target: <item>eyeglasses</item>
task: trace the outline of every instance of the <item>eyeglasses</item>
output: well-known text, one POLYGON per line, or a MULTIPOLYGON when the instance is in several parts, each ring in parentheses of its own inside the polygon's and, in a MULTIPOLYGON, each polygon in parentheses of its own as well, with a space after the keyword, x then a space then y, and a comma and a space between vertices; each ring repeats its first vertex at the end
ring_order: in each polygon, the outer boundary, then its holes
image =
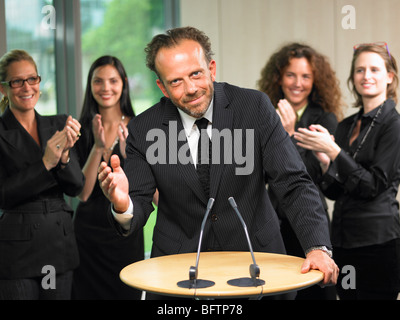
POLYGON ((358 49, 362 47, 371 46, 377 46, 385 48, 388 54, 390 59, 391 59, 391 55, 389 50, 388 45, 386 42, 377 42, 373 43, 368 43, 358 44, 353 47, 354 51, 354 52, 358 49))
POLYGON ((30 77, 26 79, 17 79, 9 81, 3 82, 0 83, 3 85, 7 85, 12 88, 20 88, 24 86, 25 82, 26 82, 30 85, 34 85, 40 83, 41 81, 41 76, 39 75, 35 77, 30 77))

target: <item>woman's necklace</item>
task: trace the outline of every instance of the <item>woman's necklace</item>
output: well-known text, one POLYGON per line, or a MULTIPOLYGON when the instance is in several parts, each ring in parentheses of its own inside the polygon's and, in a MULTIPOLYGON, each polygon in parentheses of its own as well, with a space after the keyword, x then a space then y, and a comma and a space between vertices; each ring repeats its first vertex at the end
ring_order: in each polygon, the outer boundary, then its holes
POLYGON ((366 140, 370 132, 375 125, 376 121, 380 114, 381 114, 384 103, 382 103, 379 107, 379 108, 370 125, 368 129, 361 142, 357 148, 353 156, 354 161, 355 160, 358 153, 361 149, 365 143, 366 140))
MULTIPOLYGON (((117 133, 117 136, 113 143, 109 148, 104 151, 104 153, 103 157, 105 158, 112 153, 115 147, 118 143, 119 141, 119 137, 117 133)), ((121 121, 123 121, 125 120, 125 116, 123 115, 122 114, 121 121)), ((122 128, 118 127, 118 130, 121 130, 123 132, 122 128)))

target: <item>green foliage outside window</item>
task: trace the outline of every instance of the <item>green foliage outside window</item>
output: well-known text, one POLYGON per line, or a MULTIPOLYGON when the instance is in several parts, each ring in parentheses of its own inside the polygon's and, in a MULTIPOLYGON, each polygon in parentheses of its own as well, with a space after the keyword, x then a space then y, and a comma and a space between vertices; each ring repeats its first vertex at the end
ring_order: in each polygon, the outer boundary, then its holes
MULTIPOLYGON (((164 31, 164 0, 81 0, 82 53, 82 64, 83 86, 86 87, 87 76, 91 63, 104 54, 115 56, 121 60, 127 72, 131 89, 131 96, 136 115, 140 113, 159 101, 162 94, 156 84, 156 77, 146 66, 144 49, 153 36, 164 31)), ((150 217, 144 230, 145 246, 146 255, 149 255, 151 249, 153 229, 155 224, 157 207, 150 217)))

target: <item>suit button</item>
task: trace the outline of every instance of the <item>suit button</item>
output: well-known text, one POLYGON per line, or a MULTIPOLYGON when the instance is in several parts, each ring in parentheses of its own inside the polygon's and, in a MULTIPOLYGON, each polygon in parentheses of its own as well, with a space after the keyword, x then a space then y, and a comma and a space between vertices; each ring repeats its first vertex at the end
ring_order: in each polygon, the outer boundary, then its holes
POLYGON ((219 219, 218 218, 217 214, 213 214, 211 217, 211 221, 214 222, 215 222, 219 219))

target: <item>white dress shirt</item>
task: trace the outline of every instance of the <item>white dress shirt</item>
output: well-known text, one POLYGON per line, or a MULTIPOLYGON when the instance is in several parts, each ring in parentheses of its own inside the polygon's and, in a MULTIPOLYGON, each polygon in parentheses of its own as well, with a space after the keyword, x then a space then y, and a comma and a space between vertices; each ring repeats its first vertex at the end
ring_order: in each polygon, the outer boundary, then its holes
MULTIPOLYGON (((178 108, 178 111, 180 115, 185 132, 186 137, 188 142, 194 165, 197 166, 197 151, 200 132, 195 123, 197 119, 187 114, 178 108)), ((130 197, 130 203, 127 211, 123 213, 116 213, 111 205, 111 210, 113 215, 116 220, 125 230, 129 230, 132 217, 133 217, 133 209, 134 209, 132 201, 130 197)), ((209 120, 209 124, 207 128, 207 133, 211 140, 212 132, 212 125, 213 104, 213 100, 212 100, 208 109, 203 117, 209 120)))

